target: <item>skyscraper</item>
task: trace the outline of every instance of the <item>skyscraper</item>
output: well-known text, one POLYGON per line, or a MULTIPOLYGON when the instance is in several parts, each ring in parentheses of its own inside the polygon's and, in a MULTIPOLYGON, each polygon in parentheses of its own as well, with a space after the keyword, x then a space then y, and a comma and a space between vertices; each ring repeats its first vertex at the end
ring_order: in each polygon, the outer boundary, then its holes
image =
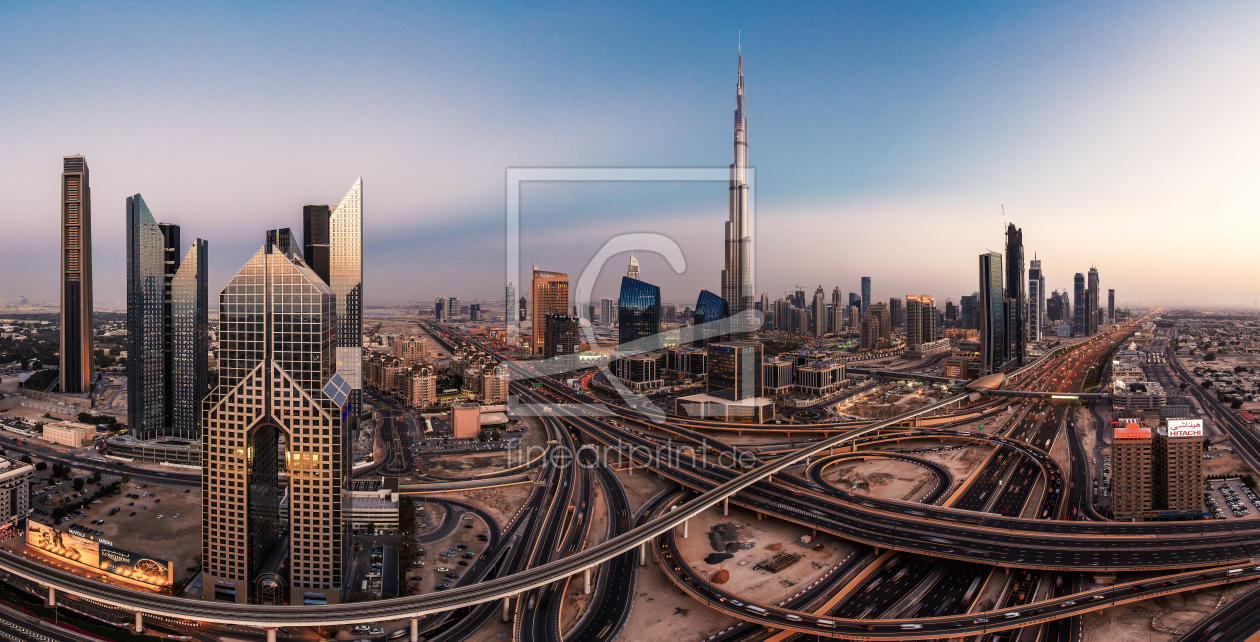
POLYGON ((867 276, 863 276, 861 279, 861 312, 864 313, 871 301, 871 277, 867 276))
POLYGON ((1043 330, 1046 323, 1046 303, 1045 280, 1042 274, 1041 263, 1039 259, 1034 258, 1030 263, 1028 275, 1028 301, 1027 306, 1029 331, 1028 336, 1028 341, 1039 341, 1043 339, 1043 330))
POLYGON ((517 326, 517 303, 514 284, 510 281, 505 288, 505 323, 511 334, 513 339, 516 333, 515 329, 517 326))
POLYGON ((201 399, 205 396, 208 373, 208 276, 207 271, 208 243, 198 238, 183 263, 179 260, 179 225, 156 222, 140 194, 126 198, 127 270, 128 427, 137 438, 146 440, 167 435, 195 440, 200 437, 201 399))
POLYGON ((842 292, 838 286, 833 288, 831 296, 831 304, 829 308, 829 331, 833 333, 839 333, 843 331, 844 321, 845 306, 842 300, 842 292))
POLYGON ((1025 263, 1022 230, 1009 223, 1006 232, 1006 267, 1005 298, 1011 299, 1007 314, 1009 318, 1007 338, 1007 351, 1011 360, 1015 361, 1017 365, 1023 365, 1026 347, 1027 317, 1027 308, 1025 263))
POLYGON ((1003 285, 1002 254, 994 252, 989 252, 979 255, 979 298, 978 305, 980 320, 981 366, 981 375, 997 372, 1003 365, 1005 317, 1003 306, 1003 285))
POLYGON ((1108 309, 1107 318, 1109 324, 1115 324, 1115 289, 1108 289, 1108 309))
POLYGON ((343 511, 342 498, 350 478, 350 433, 341 423, 352 389, 337 371, 335 328, 339 325, 334 291, 303 260, 287 229, 268 231, 266 243, 227 284, 219 295, 221 359, 219 384, 204 400, 202 499, 202 598, 240 603, 289 604, 340 603, 345 595, 343 576, 352 551, 348 517, 343 511), (287 469, 287 547, 281 529, 280 459, 287 469), (277 445, 282 435, 287 446, 282 458, 277 445))
POLYGON ((866 350, 877 348, 880 339, 891 339, 892 322, 888 307, 880 301, 869 306, 861 319, 860 338, 860 348, 866 350))
POLYGON ((926 295, 906 295, 906 324, 905 341, 907 348, 935 341, 935 329, 936 311, 933 297, 926 295))
POLYGON ((1074 336, 1085 336, 1089 333, 1088 304, 1085 275, 1081 273, 1076 273, 1074 277, 1073 324, 1072 332, 1074 336))
POLYGON ((90 180, 88 168, 84 156, 63 156, 63 173, 61 177, 61 275, 60 346, 60 390, 64 393, 90 393, 93 370, 93 299, 90 180))
POLYGON ((1097 333, 1101 315, 1098 310, 1100 306, 1101 294, 1099 286, 1099 274, 1097 268, 1092 266, 1089 270, 1087 280, 1087 287, 1090 294, 1087 314, 1089 321, 1088 335, 1097 333))
POLYGON ((901 299, 897 297, 890 298, 888 308, 889 308, 890 322, 893 327, 900 327, 905 324, 906 318, 905 311, 903 307, 903 303, 901 299))
MULTIPOLYGON (((707 290, 702 290, 698 296, 696 307, 693 316, 693 327, 721 321, 730 315, 727 302, 715 294, 707 290)), ((703 346, 723 340, 727 333, 720 323, 717 328, 706 328, 702 330, 694 330, 692 335, 694 344, 698 346, 703 346)))
POLYGON ((964 329, 979 329, 979 297, 977 293, 974 295, 965 295, 960 298, 960 318, 961 324, 964 329))
POLYGON ((627 272, 627 276, 632 279, 639 280, 640 278, 640 268, 637 260, 631 252, 630 260, 627 272))
POLYGON ((662 318, 662 305, 659 287, 626 275, 621 281, 620 296, 617 315, 618 319, 619 345, 660 334, 662 318))
POLYGON ((728 304, 728 312, 733 315, 753 308, 753 294, 752 265, 753 253, 749 215, 749 189, 747 181, 747 124, 744 114, 744 83, 741 51, 738 62, 737 101, 734 116, 734 161, 730 166, 729 215, 725 227, 725 264, 721 275, 722 281, 721 297, 728 304))
POLYGON ((356 430, 362 391, 362 310, 363 292, 362 263, 362 180, 360 176, 355 182, 340 203, 331 209, 326 205, 309 205, 303 207, 303 231, 307 254, 302 258, 333 292, 336 309, 336 354, 337 371, 350 386, 350 430, 356 430))
POLYGON ((823 336, 826 332, 827 323, 825 314, 826 306, 824 291, 820 283, 817 288, 813 298, 811 309, 811 323, 814 337, 819 338, 823 336))
MULTIPOLYGON (((546 354, 546 340, 547 332, 545 320, 546 315, 568 316, 568 304, 569 284, 567 274, 543 271, 534 266, 532 281, 532 349, 535 355, 546 354)), ((611 319, 606 323, 612 323, 611 319)))
POLYGON ((951 298, 947 298, 945 305, 945 310, 944 319, 947 321, 957 321, 958 310, 956 305, 951 298))

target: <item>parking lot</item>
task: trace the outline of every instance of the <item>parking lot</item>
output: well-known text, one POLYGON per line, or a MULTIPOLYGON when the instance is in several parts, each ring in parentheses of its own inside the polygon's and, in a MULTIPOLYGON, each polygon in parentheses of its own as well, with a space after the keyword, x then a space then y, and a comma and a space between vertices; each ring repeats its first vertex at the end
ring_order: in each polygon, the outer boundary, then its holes
POLYGON ((1210 480, 1211 490, 1205 493, 1206 508, 1218 518, 1231 519, 1254 517, 1260 510, 1260 499, 1255 495, 1238 479, 1228 480, 1210 480), (1235 515, 1236 511, 1241 514, 1235 515))

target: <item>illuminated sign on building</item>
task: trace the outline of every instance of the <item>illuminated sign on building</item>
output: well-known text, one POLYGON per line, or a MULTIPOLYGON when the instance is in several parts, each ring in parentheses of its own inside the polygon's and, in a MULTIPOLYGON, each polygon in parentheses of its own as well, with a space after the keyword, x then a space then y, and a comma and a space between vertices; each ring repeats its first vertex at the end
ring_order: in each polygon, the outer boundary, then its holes
POLYGON ((1203 421, 1200 419, 1167 419, 1169 437, 1201 437, 1203 434, 1203 421))
POLYGON ((67 560, 138 582, 155 586, 167 586, 173 583, 173 572, 169 562, 150 558, 110 546, 104 543, 57 530, 53 527, 28 520, 26 532, 27 545, 67 560))
POLYGON ((1114 439, 1149 439, 1151 436, 1151 430, 1139 423, 1130 423, 1132 422, 1117 426, 1114 430, 1114 439))

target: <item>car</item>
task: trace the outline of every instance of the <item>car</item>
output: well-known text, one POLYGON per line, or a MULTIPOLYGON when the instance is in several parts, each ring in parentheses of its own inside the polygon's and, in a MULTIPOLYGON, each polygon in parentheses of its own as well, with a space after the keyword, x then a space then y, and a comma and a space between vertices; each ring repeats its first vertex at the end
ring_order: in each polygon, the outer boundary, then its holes
POLYGON ((140 510, 147 510, 147 506, 142 506, 141 505, 140 510))
POLYGON ((901 630, 917 630, 924 628, 919 624, 907 623, 900 625, 901 630))
POLYGON ((158 516, 157 514, 157 519, 160 519, 164 517, 164 515, 163 514, 159 514, 158 516))
POLYGON ((1016 611, 1008 612, 1003 615, 1004 618, 1009 619, 1020 617, 1021 613, 1016 611))
POLYGON ((974 624, 985 624, 989 622, 989 618, 978 618, 974 620, 974 624))
POLYGON ((1077 603, 1074 601, 1067 601, 1061 604, 1062 607, 1068 607, 1073 606, 1077 603))
POLYGON ((371 635, 379 635, 384 633, 384 629, 379 627, 370 630, 369 633, 371 635))
POLYGON ((1094 595, 1091 600, 1102 600, 1106 599, 1106 595, 1094 595))
POLYGON ((446 572, 450 570, 449 568, 445 567, 438 567, 436 570, 440 572, 446 572))
POLYGON ((133 512, 130 513, 130 516, 135 516, 137 513, 133 511, 133 512))
POLYGON ((466 524, 465 523, 464 528, 472 528, 475 526, 472 524, 466 524))
POLYGON ((468 566, 469 564, 467 561, 461 560, 456 563, 459 565, 464 566, 468 566))
POLYGON ((181 513, 177 513, 173 515, 173 518, 179 518, 181 515, 181 513))
POLYGON ((446 590, 449 588, 449 584, 443 583, 438 585, 435 588, 440 591, 442 590, 446 590))

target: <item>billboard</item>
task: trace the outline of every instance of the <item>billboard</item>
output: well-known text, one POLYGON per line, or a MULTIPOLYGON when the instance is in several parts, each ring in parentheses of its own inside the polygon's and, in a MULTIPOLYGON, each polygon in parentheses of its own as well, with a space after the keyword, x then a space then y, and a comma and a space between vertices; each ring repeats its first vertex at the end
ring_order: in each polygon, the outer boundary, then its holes
POLYGON ((1116 426, 1113 434, 1113 438, 1118 439, 1147 439, 1151 437, 1151 430, 1139 423, 1127 422, 1116 426))
POLYGON ((99 568, 99 543, 95 541, 57 530, 50 526, 27 520, 27 544, 59 557, 95 568, 99 568))
POLYGON ((155 586, 165 586, 173 583, 173 569, 168 561, 155 559, 113 547, 103 543, 64 532, 47 525, 27 520, 26 539, 28 546, 34 547, 56 556, 135 581, 155 586))
POLYGON ((1167 419, 1168 433, 1169 437, 1201 437, 1203 434, 1203 420, 1199 419, 1167 419))
POLYGON ((155 586, 164 586, 173 583, 173 575, 170 563, 163 560, 157 560, 134 553, 103 544, 99 545, 99 568, 103 571, 155 586))

